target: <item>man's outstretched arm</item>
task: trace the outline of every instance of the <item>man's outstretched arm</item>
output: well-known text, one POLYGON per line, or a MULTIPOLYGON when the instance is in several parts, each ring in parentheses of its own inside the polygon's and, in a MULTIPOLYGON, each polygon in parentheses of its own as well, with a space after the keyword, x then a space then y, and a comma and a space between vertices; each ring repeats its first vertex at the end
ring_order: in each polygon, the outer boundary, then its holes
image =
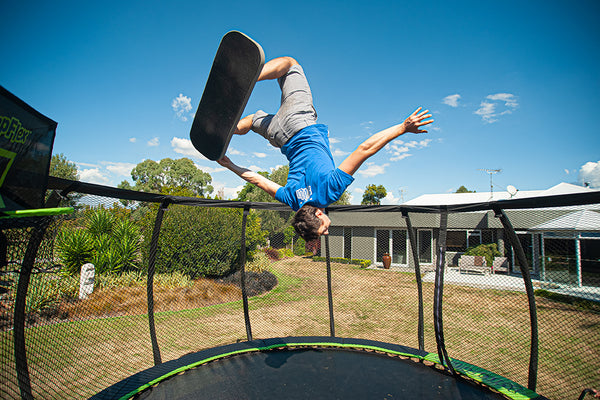
POLYGON ((248 169, 238 166, 231 161, 227 156, 225 156, 217 162, 221 165, 227 168, 239 176, 243 179, 255 185, 266 192, 272 197, 275 198, 276 191, 282 186, 268 179, 263 176, 248 169))
POLYGON ((351 175, 353 175, 360 167, 364 161, 375 154, 388 143, 399 136, 405 133, 424 133, 428 132, 419 128, 423 126, 432 123, 433 120, 425 120, 432 117, 428 110, 422 111, 420 107, 415 111, 402 123, 388 128, 373 135, 366 140, 339 165, 339 169, 351 175))

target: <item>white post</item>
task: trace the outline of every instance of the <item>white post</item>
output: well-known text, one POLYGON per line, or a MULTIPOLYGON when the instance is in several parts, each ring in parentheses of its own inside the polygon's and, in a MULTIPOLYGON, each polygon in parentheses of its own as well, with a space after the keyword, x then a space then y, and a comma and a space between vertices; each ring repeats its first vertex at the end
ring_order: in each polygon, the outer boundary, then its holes
POLYGON ((89 295, 93 292, 94 288, 95 273, 95 269, 94 265, 90 263, 85 263, 81 268, 80 282, 79 299, 87 299, 89 295))

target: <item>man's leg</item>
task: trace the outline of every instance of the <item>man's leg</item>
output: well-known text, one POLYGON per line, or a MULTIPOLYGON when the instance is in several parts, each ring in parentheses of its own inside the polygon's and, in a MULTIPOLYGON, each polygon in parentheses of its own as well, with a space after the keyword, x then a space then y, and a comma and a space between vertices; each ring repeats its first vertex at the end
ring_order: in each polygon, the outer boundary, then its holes
MULTIPOLYGON (((269 61, 264 65, 258 78, 258 81, 278 79, 286 74, 293 65, 297 65, 298 63, 294 58, 285 56, 273 59, 269 61)), ((239 135, 243 135, 249 132, 252 128, 252 120, 254 113, 243 118, 238 122, 236 131, 234 133, 239 135)))
POLYGON ((298 63, 294 58, 285 56, 287 57, 281 57, 271 60, 264 65, 258 78, 258 81, 267 80, 277 79, 285 75, 293 65, 297 65, 298 63))
POLYGON ((241 119, 240 120, 237 125, 236 132, 235 130, 233 134, 244 135, 250 131, 252 127, 252 121, 254 114, 251 114, 241 119))

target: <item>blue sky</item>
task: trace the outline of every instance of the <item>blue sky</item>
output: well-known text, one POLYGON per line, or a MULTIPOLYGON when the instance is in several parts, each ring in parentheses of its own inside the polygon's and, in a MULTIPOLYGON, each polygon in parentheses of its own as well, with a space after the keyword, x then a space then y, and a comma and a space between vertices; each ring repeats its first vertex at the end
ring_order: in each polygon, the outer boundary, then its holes
MULTIPOLYGON (((503 169, 493 176, 495 192, 512 185, 521 190, 545 189, 562 182, 589 183, 600 190, 600 130, 595 117, 600 109, 600 3, 596 1, 384 1, 224 2, 172 1, 59 1, 3 2, 1 6, 0 44, 5 54, 0 65, 0 84, 58 123, 54 150, 76 163, 83 181, 113 185, 130 178, 131 168, 145 159, 190 157, 201 169, 211 174, 215 190, 222 189, 229 199, 245 184, 239 177, 195 153, 189 141, 189 129, 221 37, 229 30, 240 30, 262 44, 267 59, 291 54, 305 67, 320 122, 329 125, 332 151, 337 164, 371 134, 400 122, 419 106, 427 107, 435 117, 428 134, 404 135, 369 160, 356 175, 349 189, 354 203, 359 204, 367 184, 383 185, 390 193, 383 203, 396 204, 424 194, 453 192, 461 185, 478 192, 489 191, 489 175, 481 169, 503 169)), ((228 154, 235 163, 256 170, 269 170, 286 163, 286 159, 257 134, 233 137, 228 154)), ((260 109, 276 112, 280 92, 275 82, 259 82, 251 96, 245 115, 260 109)))

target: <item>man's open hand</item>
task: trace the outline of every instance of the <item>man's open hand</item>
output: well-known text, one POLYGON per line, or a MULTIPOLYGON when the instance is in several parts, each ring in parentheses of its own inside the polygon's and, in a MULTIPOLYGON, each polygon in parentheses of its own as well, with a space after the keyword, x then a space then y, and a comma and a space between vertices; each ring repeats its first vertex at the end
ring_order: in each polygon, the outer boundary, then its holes
POLYGON ((427 119, 432 117, 432 114, 428 114, 429 110, 422 111, 420 106, 416 111, 411 114, 404 122, 405 132, 416 133, 427 133, 427 130, 420 129, 421 126, 427 125, 433 122, 433 119, 425 121, 427 119))

